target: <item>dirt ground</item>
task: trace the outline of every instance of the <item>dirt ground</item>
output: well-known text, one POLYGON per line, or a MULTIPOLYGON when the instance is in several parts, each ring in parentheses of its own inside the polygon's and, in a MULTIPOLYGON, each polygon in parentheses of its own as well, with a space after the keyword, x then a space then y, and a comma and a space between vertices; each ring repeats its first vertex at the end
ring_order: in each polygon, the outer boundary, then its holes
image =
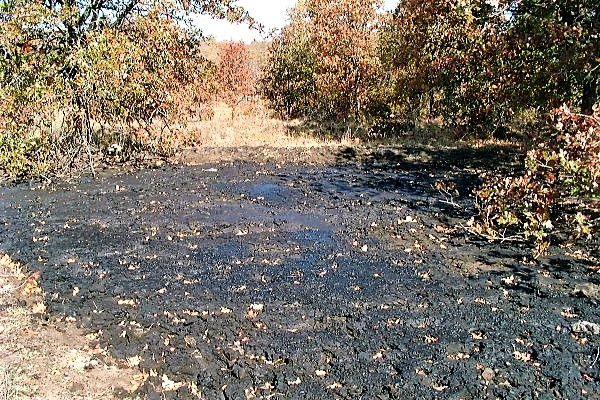
POLYGON ((65 400, 70 399, 110 399, 135 391, 141 377, 135 377, 137 371, 111 358, 104 347, 90 347, 90 336, 86 336, 83 330, 76 328, 74 324, 62 321, 61 317, 49 319, 45 312, 44 298, 39 287, 37 274, 28 272, 21 266, 5 255, 0 258, 0 357, 2 361, 0 369, 0 400, 33 399, 65 400))
MULTIPOLYGON (((106 169, 97 179, 81 178, 69 183, 6 185, 0 189, 0 251, 41 275, 38 281, 43 292, 25 305, 30 309, 43 299, 44 313, 29 324, 34 340, 23 333, 20 344, 3 343, 9 335, 1 332, 3 363, 26 355, 31 344, 51 339, 57 350, 52 362, 69 364, 69 354, 86 357, 82 369, 61 367, 74 373, 59 385, 74 397, 88 394, 153 399, 321 399, 600 399, 600 283, 597 241, 589 249, 555 248, 555 255, 533 262, 524 243, 490 243, 468 233, 467 222, 475 214, 471 193, 485 175, 511 166, 515 154, 504 148, 456 149, 400 148, 380 146, 295 149, 198 149, 180 154, 173 165, 128 172, 106 169), (455 185, 458 193, 438 189, 455 185)), ((26 377, 53 377, 51 370, 21 373, 26 377)), ((38 386, 40 394, 51 387, 38 386)), ((18 326, 12 332, 27 332, 18 326)))

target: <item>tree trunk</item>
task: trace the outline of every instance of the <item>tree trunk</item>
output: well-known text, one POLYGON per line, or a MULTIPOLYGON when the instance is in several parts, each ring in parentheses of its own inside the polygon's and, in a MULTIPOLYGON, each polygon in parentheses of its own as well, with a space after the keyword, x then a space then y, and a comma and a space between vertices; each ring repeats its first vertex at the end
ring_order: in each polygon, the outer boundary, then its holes
POLYGON ((593 107, 598 101, 598 85, 597 76, 593 76, 589 75, 589 76, 585 78, 582 96, 581 106, 581 110, 582 114, 591 115, 593 112, 593 107))

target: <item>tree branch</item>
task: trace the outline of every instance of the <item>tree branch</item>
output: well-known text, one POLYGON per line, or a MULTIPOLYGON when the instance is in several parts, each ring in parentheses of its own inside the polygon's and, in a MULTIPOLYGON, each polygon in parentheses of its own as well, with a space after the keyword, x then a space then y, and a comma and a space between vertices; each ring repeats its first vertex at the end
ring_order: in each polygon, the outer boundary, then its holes
POLYGON ((98 12, 105 2, 105 0, 93 0, 81 15, 78 21, 78 26, 80 29, 83 25, 88 19, 93 12, 98 12))
POLYGON ((123 22, 126 17, 131 13, 134 8, 139 2, 139 0, 130 0, 130 1, 127 5, 118 15, 113 25, 115 27, 119 27, 123 22))

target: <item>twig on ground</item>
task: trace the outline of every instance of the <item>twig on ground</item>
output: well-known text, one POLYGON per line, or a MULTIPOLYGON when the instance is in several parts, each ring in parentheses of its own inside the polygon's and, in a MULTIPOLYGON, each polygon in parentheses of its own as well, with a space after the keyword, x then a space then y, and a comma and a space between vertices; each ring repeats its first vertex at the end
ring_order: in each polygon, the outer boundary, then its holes
POLYGON ((600 356, 600 347, 598 347, 597 352, 595 359, 590 366, 591 369, 594 365, 595 365, 598 360, 600 356))
POLYGON ((6 287, 0 288, 0 294, 5 294, 7 293, 16 291, 23 287, 31 278, 37 274, 37 272, 33 272, 35 273, 30 274, 21 284, 15 287, 16 286, 9 285, 6 287))
POLYGON ((524 241, 523 237, 519 235, 496 237, 481 233, 474 230, 461 224, 458 225, 468 232, 472 234, 483 238, 489 241, 502 243, 506 242, 521 243, 524 241))
POLYGON ((451 205, 457 208, 461 207, 460 206, 460 205, 451 200, 451 201, 444 200, 438 199, 438 201, 442 203, 451 205))

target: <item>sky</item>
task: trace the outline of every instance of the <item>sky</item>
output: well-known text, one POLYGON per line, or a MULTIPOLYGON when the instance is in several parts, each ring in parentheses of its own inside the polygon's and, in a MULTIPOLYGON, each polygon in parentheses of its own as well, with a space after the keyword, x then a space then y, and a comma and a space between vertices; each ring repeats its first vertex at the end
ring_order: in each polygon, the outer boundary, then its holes
MULTIPOLYGON (((246 9, 252 17, 265 26, 265 31, 268 32, 274 29, 279 29, 286 25, 287 17, 287 10, 296 4, 296 0, 239 0, 235 3, 246 9)), ((217 40, 224 41, 228 40, 250 42, 254 40, 261 40, 266 38, 258 32, 247 28, 246 26, 237 24, 232 24, 222 20, 214 20, 207 16, 203 15, 196 18, 198 24, 205 34, 215 37, 217 40)), ((398 0, 385 0, 385 8, 392 9, 398 4, 398 0)))

